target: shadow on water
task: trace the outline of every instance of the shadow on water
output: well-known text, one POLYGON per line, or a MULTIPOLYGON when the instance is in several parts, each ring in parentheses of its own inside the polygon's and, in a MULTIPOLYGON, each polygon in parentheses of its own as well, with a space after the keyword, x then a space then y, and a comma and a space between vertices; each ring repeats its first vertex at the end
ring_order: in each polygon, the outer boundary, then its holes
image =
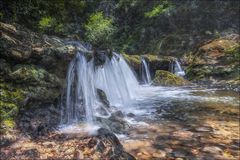
POLYGON ((135 125, 131 130, 130 128, 128 137, 122 140, 123 143, 126 150, 135 156, 139 159, 173 159, 177 158, 190 159, 238 159, 240 154, 239 147, 239 99, 238 94, 233 92, 217 91, 192 91, 186 94, 178 95, 174 98, 162 99, 159 101, 155 101, 150 114, 152 116, 146 115, 136 115, 135 120, 144 122, 148 125, 135 125))

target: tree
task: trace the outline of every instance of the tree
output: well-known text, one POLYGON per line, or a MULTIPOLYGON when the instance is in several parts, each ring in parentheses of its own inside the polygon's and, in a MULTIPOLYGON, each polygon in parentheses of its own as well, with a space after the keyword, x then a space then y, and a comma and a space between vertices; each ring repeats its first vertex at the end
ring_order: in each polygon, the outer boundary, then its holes
POLYGON ((111 47, 114 33, 116 29, 115 30, 115 26, 113 24, 113 19, 108 17, 103 16, 103 12, 97 12, 92 14, 91 14, 88 20, 84 26, 85 30, 86 30, 85 33, 86 40, 91 43, 92 43, 93 46, 96 47, 104 49, 111 47))

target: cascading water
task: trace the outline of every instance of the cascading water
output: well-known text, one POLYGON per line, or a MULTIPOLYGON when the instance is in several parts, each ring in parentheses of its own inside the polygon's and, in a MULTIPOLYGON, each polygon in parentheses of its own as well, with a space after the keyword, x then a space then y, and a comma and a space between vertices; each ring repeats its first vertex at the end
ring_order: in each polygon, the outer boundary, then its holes
POLYGON ((81 121, 85 121, 89 123, 95 122, 94 121, 94 117, 93 115, 94 111, 99 104, 100 103, 97 96, 95 87, 94 86, 94 77, 93 60, 89 61, 88 63, 85 57, 82 53, 78 52, 75 57, 71 62, 69 66, 67 77, 67 78, 66 101, 65 106, 62 107, 62 115, 61 119, 63 124, 67 124, 76 122, 81 121))
POLYGON ((65 95, 63 99, 62 105, 62 109, 61 124, 70 124, 83 121, 89 123, 94 123, 95 119, 95 116, 99 116, 100 114, 97 109, 100 108, 104 108, 104 106, 99 99, 97 92, 97 89, 100 89, 104 91, 111 105, 118 106, 123 106, 131 103, 131 101, 136 97, 139 86, 138 82, 135 76, 130 68, 122 56, 114 52, 111 60, 105 55, 105 63, 101 66, 95 68, 94 63, 94 57, 88 63, 85 55, 79 51, 74 59, 70 63, 67 75, 67 85, 65 95))
POLYGON ((185 76, 185 72, 182 68, 178 60, 176 58, 175 63, 173 69, 174 67, 173 73, 177 75, 178 76, 183 76, 181 77, 185 76))
POLYGON ((141 60, 141 72, 142 80, 144 84, 151 84, 151 77, 148 64, 147 64, 146 60, 142 57, 141 60))
POLYGON ((135 76, 130 68, 122 56, 115 53, 114 54, 110 61, 108 57, 106 57, 105 63, 102 68, 98 68, 96 71, 96 87, 99 88, 105 92, 108 99, 111 105, 116 106, 121 106, 130 104, 133 99, 137 97, 137 92, 140 86, 135 76))

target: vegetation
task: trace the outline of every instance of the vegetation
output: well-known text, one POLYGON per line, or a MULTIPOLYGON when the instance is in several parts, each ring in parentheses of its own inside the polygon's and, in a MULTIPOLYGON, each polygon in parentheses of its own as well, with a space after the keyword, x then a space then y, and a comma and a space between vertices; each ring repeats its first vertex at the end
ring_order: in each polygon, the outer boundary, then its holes
POLYGON ((155 77, 153 81, 155 85, 170 86, 180 86, 188 84, 186 83, 188 82, 181 77, 177 76, 174 74, 167 71, 161 70, 157 70, 155 74, 155 77))
POLYGON ((230 1, 211 1, 205 0, 197 1, 187 0, 183 1, 173 0, 158 0, 154 1, 142 0, 95 0, 97 1, 83 0, 80 1, 76 0, 25 0, 17 1, 9 0, 4 0, 0 2, 0 20, 9 23, 17 23, 36 31, 40 31, 44 33, 63 36, 74 35, 84 41, 90 42, 97 47, 108 48, 110 47, 116 50, 132 54, 160 53, 161 54, 181 54, 191 49, 198 43, 205 39, 214 38, 221 36, 231 28, 231 32, 238 32, 239 28, 238 14, 239 12, 239 1, 232 0, 230 1))
POLYGON ((95 46, 102 47, 106 47, 108 48, 112 46, 112 42, 111 44, 113 34, 115 30, 113 24, 113 19, 104 17, 103 12, 96 12, 98 13, 91 14, 89 19, 85 26, 84 25, 86 32, 85 31, 86 39, 86 40, 91 43, 95 46), (98 46, 99 45, 101 46, 98 46))

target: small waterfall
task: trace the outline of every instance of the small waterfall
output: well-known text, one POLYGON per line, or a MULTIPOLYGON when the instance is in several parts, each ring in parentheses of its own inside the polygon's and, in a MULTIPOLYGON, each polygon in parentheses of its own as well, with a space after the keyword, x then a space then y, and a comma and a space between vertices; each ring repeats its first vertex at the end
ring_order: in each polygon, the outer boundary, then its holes
POLYGON ((149 66, 146 61, 142 56, 141 58, 141 72, 142 80, 144 83, 145 84, 151 84, 151 80, 152 82, 151 77, 149 69, 149 66))
POLYGON ((122 56, 116 53, 114 53, 110 61, 108 57, 105 62, 105 63, 102 68, 98 68, 96 71, 96 86, 104 91, 111 105, 117 106, 121 106, 125 105, 126 106, 137 96, 137 92, 139 88, 139 84, 136 78, 131 69, 126 62, 122 56))
POLYGON ((101 116, 101 113, 97 113, 99 108, 103 108, 108 112, 104 106, 99 99, 97 92, 97 89, 100 89, 104 91, 109 101, 112 106, 127 106, 136 96, 138 92, 139 86, 138 82, 135 76, 130 68, 122 56, 114 52, 111 59, 105 56, 105 63, 101 66, 96 67, 94 64, 94 57, 88 63, 86 57, 82 52, 78 51, 75 58, 70 62, 67 75, 67 85, 63 100, 62 99, 61 118, 61 124, 70 124, 80 122, 94 123, 95 119, 95 116, 101 116))
POLYGON ((89 123, 95 122, 94 121, 94 117, 93 115, 94 111, 100 103, 97 96, 96 91, 94 84, 94 71, 93 60, 89 61, 88 63, 85 57, 82 53, 78 52, 75 57, 70 63, 67 75, 66 101, 65 106, 66 107, 62 107, 62 115, 61 119, 64 124, 72 123, 80 121, 85 121, 89 123))
POLYGON ((173 68, 172 66, 173 70, 172 73, 173 73, 178 76, 183 76, 181 77, 185 76, 185 72, 182 68, 178 60, 179 59, 176 59, 173 68))

